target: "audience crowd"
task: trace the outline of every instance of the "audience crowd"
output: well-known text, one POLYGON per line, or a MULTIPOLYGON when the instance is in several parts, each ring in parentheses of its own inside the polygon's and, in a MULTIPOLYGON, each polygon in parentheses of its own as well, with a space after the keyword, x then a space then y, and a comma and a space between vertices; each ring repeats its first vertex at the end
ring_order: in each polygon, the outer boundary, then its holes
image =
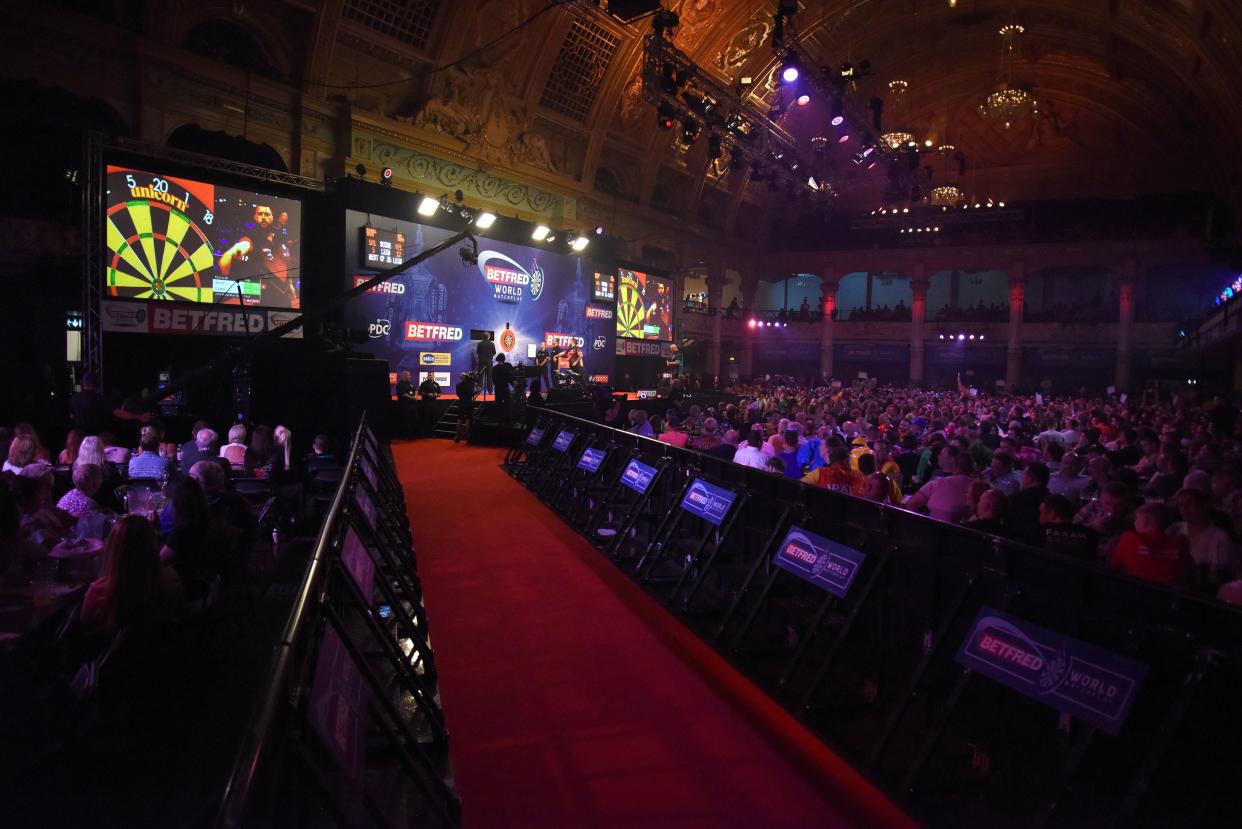
POLYGON ((1200 400, 1192 394, 1166 400, 1063 398, 980 392, 960 386, 951 392, 878 386, 874 380, 810 388, 789 378, 772 377, 763 382, 737 386, 738 402, 717 407, 675 406, 659 417, 637 408, 630 411, 628 430, 815 485, 928 514, 935 518, 1118 570, 1136 577, 1242 604, 1242 416, 1220 396, 1200 400))

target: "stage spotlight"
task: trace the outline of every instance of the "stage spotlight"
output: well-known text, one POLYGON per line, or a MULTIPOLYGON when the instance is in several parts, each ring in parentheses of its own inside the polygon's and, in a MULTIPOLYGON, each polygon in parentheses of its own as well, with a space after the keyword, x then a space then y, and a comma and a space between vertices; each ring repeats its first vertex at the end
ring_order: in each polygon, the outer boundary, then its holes
POLYGON ((483 212, 477 217, 475 224, 481 229, 486 229, 491 227, 497 218, 495 214, 488 212, 483 212))
POLYGON ((792 54, 785 58, 781 72, 781 78, 783 82, 791 84, 796 82, 800 76, 800 72, 796 57, 792 54))
POLYGON ((841 144, 848 142, 850 137, 848 133, 842 133, 838 138, 838 143, 841 144))
POLYGON ((985 337, 985 335, 984 334, 980 334, 978 338, 979 340, 983 340, 985 337))
POLYGON ((969 336, 968 334, 968 339, 972 341, 975 339, 975 335, 974 334, 970 334, 969 336))
POLYGON ((597 226, 594 231, 597 236, 602 236, 606 229, 602 226, 597 226))
POLYGON ((814 176, 810 176, 807 181, 808 186, 813 190, 819 190, 820 186, 814 176))
POLYGON ((802 93, 796 98, 796 102, 798 106, 804 107, 808 105, 810 101, 810 96, 806 93, 802 93))
POLYGON ((579 236, 574 238, 571 244, 572 249, 576 252, 581 252, 590 244, 590 240, 587 236, 579 236))
POLYGON ((682 122, 680 135, 682 142, 688 145, 697 141, 700 133, 700 127, 697 121, 690 118, 685 118, 682 122))
POLYGON ((844 121, 844 115, 843 102, 838 98, 833 103, 831 123, 834 126, 840 126, 844 121))
POLYGON ((961 341, 965 340, 965 334, 961 333, 960 332, 957 336, 957 340, 961 341))
POLYGON ((532 232, 532 238, 537 241, 542 241, 548 238, 551 229, 544 225, 537 225, 532 232))
POLYGON ((756 320, 752 318, 748 322, 748 327, 753 328, 757 327, 756 326, 756 320))
POLYGON ((381 178, 382 184, 386 186, 392 186, 393 170, 391 167, 386 167, 382 169, 381 178))
POLYGON ((660 129, 667 130, 673 128, 675 117, 675 110, 671 105, 665 104, 660 104, 657 109, 657 123, 660 129))
POLYGON ((424 196, 421 201, 416 211, 421 215, 426 216, 430 216, 434 215, 439 206, 439 200, 428 196, 424 196))
POLYGON ((944 340, 945 339, 945 335, 942 333, 941 332, 938 336, 938 337, 940 340, 944 340))

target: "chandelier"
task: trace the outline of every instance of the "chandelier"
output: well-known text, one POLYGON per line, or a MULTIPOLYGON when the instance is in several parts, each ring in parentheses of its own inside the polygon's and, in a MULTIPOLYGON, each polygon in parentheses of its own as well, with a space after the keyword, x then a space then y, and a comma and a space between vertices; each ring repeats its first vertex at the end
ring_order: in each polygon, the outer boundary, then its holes
POLYGON ((1016 23, 1009 23, 999 29, 1003 44, 998 83, 994 91, 990 93, 979 107, 980 115, 1002 123, 1007 130, 1013 123, 1028 114, 1036 111, 1036 104, 1030 92, 1013 84, 1013 70, 1017 57, 1017 41, 1024 32, 1024 27, 1016 23))
POLYGON ((930 192, 930 203, 935 206, 948 207, 954 207, 963 200, 964 195, 960 188, 954 185, 941 185, 932 188, 930 192))
MULTIPOLYGON (((895 151, 901 148, 915 144, 916 139, 911 130, 905 128, 897 127, 879 136, 879 141, 891 151, 895 151)), ((889 82, 891 106, 890 117, 894 116, 900 107, 909 86, 907 81, 898 79, 889 82)))

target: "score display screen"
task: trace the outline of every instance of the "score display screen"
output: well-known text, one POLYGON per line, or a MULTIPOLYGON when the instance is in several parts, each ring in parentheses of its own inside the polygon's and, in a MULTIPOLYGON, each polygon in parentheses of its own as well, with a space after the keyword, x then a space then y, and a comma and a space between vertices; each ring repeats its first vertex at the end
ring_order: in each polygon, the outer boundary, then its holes
POLYGON ((191 179, 110 165, 106 166, 105 221, 105 288, 107 296, 152 302, 165 301, 300 309, 301 270, 300 265, 301 208, 300 200, 216 185, 191 179))
POLYGON ((398 231, 387 231, 372 227, 363 227, 363 267, 398 265, 405 261, 404 253, 405 235, 398 231))
POLYGON ((596 272, 594 275, 592 293, 592 300, 598 302, 614 302, 616 298, 616 275, 612 273, 604 273, 596 272))
POLYGON ((616 333, 618 337, 637 339, 667 341, 672 340, 673 287, 670 280, 639 272, 621 269, 618 275, 618 287, 616 321, 616 333))

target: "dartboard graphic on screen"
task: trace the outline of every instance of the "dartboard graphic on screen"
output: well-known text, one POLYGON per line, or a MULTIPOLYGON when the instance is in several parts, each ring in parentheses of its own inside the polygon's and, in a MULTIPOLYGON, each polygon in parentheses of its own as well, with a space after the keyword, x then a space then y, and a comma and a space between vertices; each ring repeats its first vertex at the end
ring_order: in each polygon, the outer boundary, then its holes
POLYGON ((110 207, 107 214, 106 243, 113 256, 107 268, 107 285, 112 296, 146 299, 211 302, 213 298, 212 272, 215 262, 210 242, 197 225, 193 224, 184 212, 170 205, 143 199, 133 199, 110 207))
POLYGON ((225 187, 196 180, 108 165, 107 176, 105 244, 107 249, 105 284, 109 296, 138 300, 296 308, 300 307, 300 270, 299 265, 300 201, 225 187))
POLYGON ((672 321, 671 284, 666 280, 644 273, 620 269, 617 290, 616 335, 620 337, 653 340, 672 340, 672 321))

